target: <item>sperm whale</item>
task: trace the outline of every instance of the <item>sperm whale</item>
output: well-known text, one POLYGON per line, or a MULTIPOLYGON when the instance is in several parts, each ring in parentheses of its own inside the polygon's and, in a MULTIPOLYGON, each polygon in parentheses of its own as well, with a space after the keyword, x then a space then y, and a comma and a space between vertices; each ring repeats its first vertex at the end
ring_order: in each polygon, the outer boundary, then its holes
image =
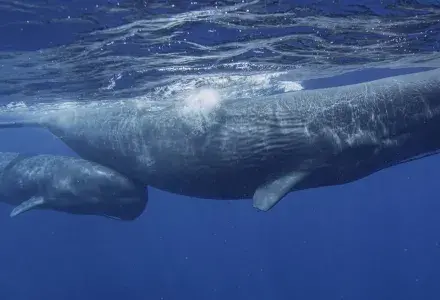
POLYGON ((344 184, 357 180, 391 166, 437 153, 440 147, 440 69, 386 78, 357 84, 312 90, 304 90, 251 99, 225 100, 200 117, 185 117, 178 102, 164 109, 141 109, 133 102, 109 101, 95 106, 79 104, 70 109, 36 110, 31 113, 20 115, 21 120, 1 123, 0 128, 37 126, 46 128, 83 158, 113 169, 141 184, 183 195, 209 199, 253 199, 253 206, 267 212, 289 192, 305 189, 344 184))
POLYGON ((92 215, 98 215, 121 220, 134 220, 143 213, 147 200, 147 195, 144 188, 137 186, 128 179, 111 169, 83 159, 65 156, 25 154, 21 153, 0 152, 0 201, 15 206, 10 215, 13 217, 32 209, 49 209, 73 214, 92 215))

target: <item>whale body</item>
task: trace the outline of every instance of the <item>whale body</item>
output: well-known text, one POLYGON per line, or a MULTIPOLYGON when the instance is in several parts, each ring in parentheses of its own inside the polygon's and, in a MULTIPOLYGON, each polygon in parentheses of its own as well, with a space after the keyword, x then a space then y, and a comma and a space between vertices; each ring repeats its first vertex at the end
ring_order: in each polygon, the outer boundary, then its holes
POLYGON ((10 215, 12 217, 32 209, 49 209, 73 214, 98 215, 121 220, 134 220, 144 211, 147 200, 145 189, 132 183, 129 179, 111 169, 83 159, 71 157, 52 155, 37 155, 3 152, 0 156, 0 201, 15 206, 10 215))
POLYGON ((178 103, 163 109, 143 110, 131 102, 107 102, 95 107, 84 104, 65 111, 59 109, 40 111, 22 115, 23 120, 0 123, 0 128, 38 126, 46 128, 83 158, 111 168, 140 184, 152 186, 173 193, 207 199, 253 199, 254 206, 260 210, 266 211, 270 209, 289 192, 306 189, 343 184, 357 180, 385 168, 436 153, 440 147, 440 69, 386 78, 358 84, 313 90, 298 91, 254 99, 243 99, 224 101, 205 117, 184 116, 178 103))

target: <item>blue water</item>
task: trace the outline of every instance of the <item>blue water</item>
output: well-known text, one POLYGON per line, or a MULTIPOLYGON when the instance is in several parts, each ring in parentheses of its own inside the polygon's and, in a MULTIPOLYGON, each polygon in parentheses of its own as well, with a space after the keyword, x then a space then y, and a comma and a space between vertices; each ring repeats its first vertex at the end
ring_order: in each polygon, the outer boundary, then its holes
MULTIPOLYGON (((440 207, 438 181, 439 155, 384 170, 352 184, 293 193, 268 213, 257 212, 248 201, 214 201, 178 196, 151 189, 147 210, 137 221, 125 223, 94 216, 77 216, 51 211, 32 211, 13 219, 9 219, 10 205, 0 204, 0 299, 14 300, 91 299, 286 299, 423 300, 440 299, 440 207)), ((224 98, 263 97, 270 94, 348 84, 440 66, 440 2, 435 0, 405 1, 326 1, 261 0, 249 1, 137 1, 133 0, 21 1, 0 0, 0 103, 3 108, 30 107, 43 102, 53 104, 69 101, 89 101, 134 99, 161 104, 177 99, 194 88, 206 86, 217 89, 224 98)), ((31 151, 41 153, 76 155, 44 129, 22 130, 0 130, 0 151, 31 151)))

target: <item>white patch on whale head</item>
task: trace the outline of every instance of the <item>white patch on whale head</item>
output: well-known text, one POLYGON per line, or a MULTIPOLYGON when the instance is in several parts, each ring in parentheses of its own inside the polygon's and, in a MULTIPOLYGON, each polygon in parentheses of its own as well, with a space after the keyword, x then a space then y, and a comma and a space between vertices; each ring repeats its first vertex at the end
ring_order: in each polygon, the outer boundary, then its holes
POLYGON ((207 115, 215 109, 220 105, 221 99, 220 95, 217 90, 209 88, 204 88, 199 90, 193 91, 184 99, 184 104, 183 109, 184 113, 196 113, 203 114, 207 115))
POLYGON ((179 106, 179 114, 183 121, 191 125, 194 129, 198 131, 202 131, 205 126, 210 124, 215 116, 215 112, 217 111, 221 104, 222 97, 221 97, 219 92, 215 89, 209 88, 201 88, 203 89, 194 90, 190 92, 185 94, 179 106))

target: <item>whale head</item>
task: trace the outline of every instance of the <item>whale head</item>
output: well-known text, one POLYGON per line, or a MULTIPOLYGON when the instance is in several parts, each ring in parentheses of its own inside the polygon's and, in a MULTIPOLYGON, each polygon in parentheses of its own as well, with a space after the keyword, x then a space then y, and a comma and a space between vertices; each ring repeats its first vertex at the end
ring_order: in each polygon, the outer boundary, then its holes
POLYGON ((65 183, 55 182, 56 188, 65 193, 69 193, 66 205, 59 207, 56 202, 54 208, 62 210, 71 213, 89 215, 99 215, 115 219, 128 221, 133 220, 140 216, 145 209, 148 199, 148 193, 146 187, 137 183, 113 170, 97 164, 86 161, 80 168, 80 173, 81 179, 77 178, 77 175, 71 178, 69 186, 62 186, 65 183))

